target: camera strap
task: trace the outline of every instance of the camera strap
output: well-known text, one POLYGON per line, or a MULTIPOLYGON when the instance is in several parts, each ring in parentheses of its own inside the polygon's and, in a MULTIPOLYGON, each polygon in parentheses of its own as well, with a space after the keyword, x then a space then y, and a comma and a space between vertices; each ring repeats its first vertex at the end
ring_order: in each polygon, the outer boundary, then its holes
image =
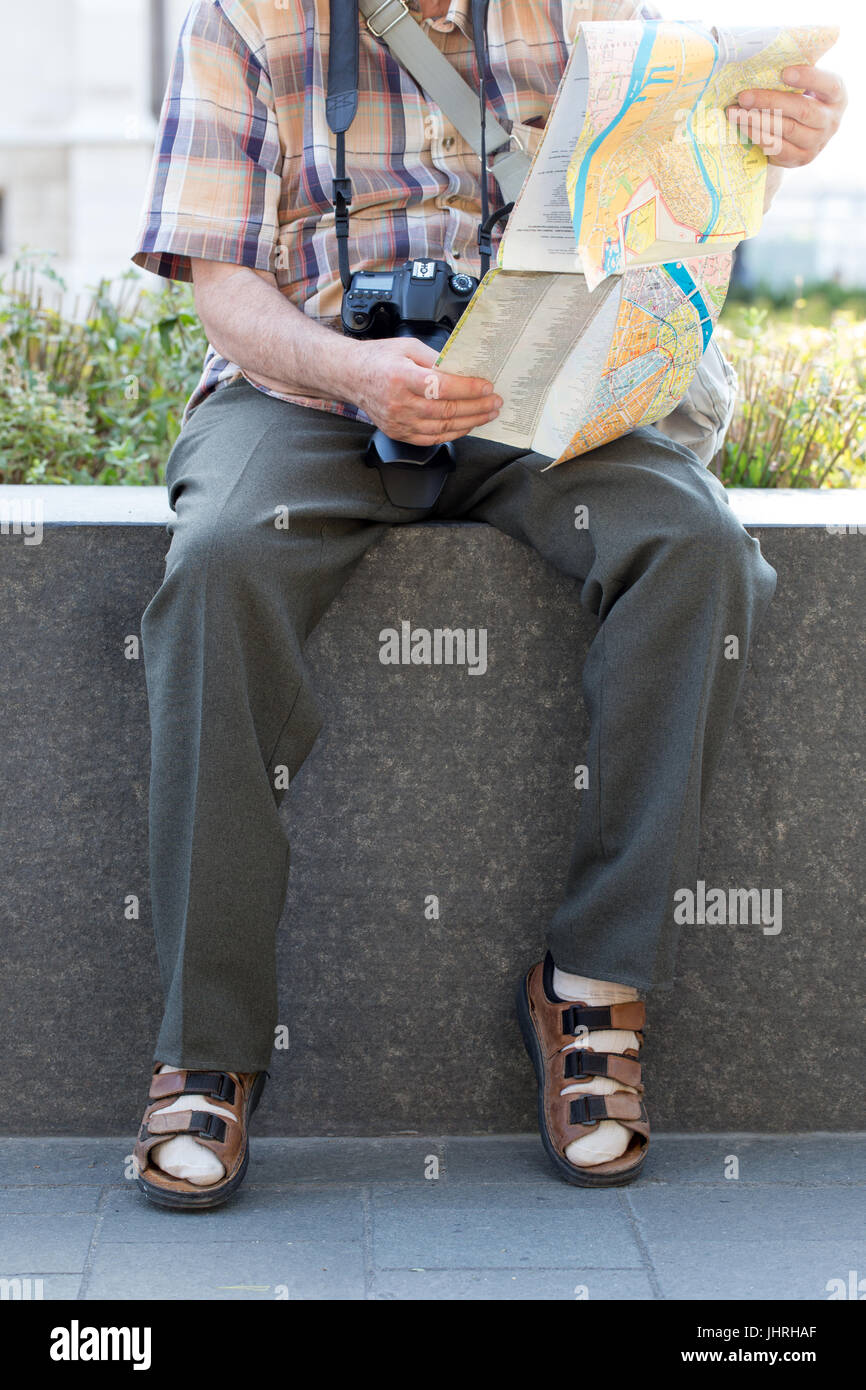
MULTIPOLYGON (((357 112, 359 43, 358 9, 363 14, 368 30, 385 44, 390 52, 439 107, 494 176, 507 203, 515 201, 530 165, 530 157, 492 115, 481 121, 479 97, 411 15, 403 0, 330 0, 331 21, 326 109, 329 126, 336 135, 336 165, 333 192, 340 272, 345 289, 350 279, 348 252, 348 207, 351 201, 351 184, 345 173, 345 133, 357 112), (489 164, 487 158, 488 147, 494 150, 489 164)), ((475 49, 484 97, 486 14, 489 0, 472 0, 475 49)), ((482 178, 482 224, 486 224, 486 180, 482 178)), ((485 236, 489 256, 490 228, 478 237, 483 257, 485 236)))
POLYGON ((359 41, 358 0, 330 0, 330 30, 326 111, 329 126, 336 136, 336 166, 332 189, 340 275, 344 290, 349 288, 351 275, 348 252, 349 220, 348 208, 351 203, 351 180, 346 176, 345 157, 345 133, 357 113, 359 76, 359 41))

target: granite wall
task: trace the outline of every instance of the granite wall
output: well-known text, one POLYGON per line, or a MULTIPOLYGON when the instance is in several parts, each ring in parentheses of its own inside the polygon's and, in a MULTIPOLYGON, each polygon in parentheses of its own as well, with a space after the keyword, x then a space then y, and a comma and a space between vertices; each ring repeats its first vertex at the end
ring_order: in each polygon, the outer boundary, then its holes
MULTIPOLYGON (((292 1045, 277 1052, 255 1132, 283 1135, 514 1132, 534 1126, 534 1084, 513 1017, 515 979, 540 953, 544 927, 562 884, 577 801, 571 771, 583 758, 587 728, 580 698, 580 668, 594 626, 576 603, 575 588, 520 545, 481 525, 425 525, 396 530, 368 555, 311 640, 310 651, 327 726, 282 806, 293 847, 290 890, 280 932, 280 1011, 292 1045), (382 666, 378 632, 404 619, 423 627, 487 628, 489 666, 482 679, 457 666, 382 666), (439 897, 439 919, 424 914, 429 894, 439 897)), ((653 1123, 667 1131, 866 1129, 863 1077, 864 905, 863 781, 866 548, 862 535, 830 535, 823 526, 769 525, 755 529, 781 582, 762 632, 704 828, 700 875, 709 886, 782 889, 783 929, 767 935, 759 925, 685 927, 675 991, 651 1000, 646 1058, 653 1123)), ((164 524, 47 524, 40 545, 14 534, 0 536, 0 709, 2 713, 2 1133, 133 1133, 143 1103, 161 1000, 149 920, 146 837, 148 733, 143 665, 128 642, 160 580, 167 541, 164 524), (129 894, 140 900, 139 917, 126 915, 129 894)))

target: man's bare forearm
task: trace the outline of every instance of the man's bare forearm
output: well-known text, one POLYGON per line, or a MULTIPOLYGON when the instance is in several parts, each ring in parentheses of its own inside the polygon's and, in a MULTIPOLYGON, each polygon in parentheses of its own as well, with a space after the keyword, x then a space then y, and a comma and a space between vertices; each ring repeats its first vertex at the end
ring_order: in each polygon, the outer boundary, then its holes
POLYGON ((445 372, 435 367, 437 352, 421 340, 401 337, 355 341, 307 317, 280 292, 270 273, 218 262, 192 260, 196 308, 213 347, 245 372, 253 382, 287 394, 347 402, 358 407, 369 420, 392 438, 425 447, 458 439, 494 419, 503 402, 486 379, 445 372))
POLYGON ((285 393, 341 400, 352 400, 352 372, 358 344, 308 317, 280 292, 272 275, 240 266, 193 260, 195 306, 210 341, 216 350, 261 384, 285 393))

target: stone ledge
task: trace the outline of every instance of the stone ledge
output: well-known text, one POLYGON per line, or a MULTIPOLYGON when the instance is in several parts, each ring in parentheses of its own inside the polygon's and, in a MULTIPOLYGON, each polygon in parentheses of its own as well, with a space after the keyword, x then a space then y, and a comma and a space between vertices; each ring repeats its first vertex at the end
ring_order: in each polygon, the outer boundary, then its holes
MULTIPOLYGON (((156 525, 166 523, 172 515, 163 486, 35 485, 7 485, 0 485, 0 523, 9 512, 39 504, 44 525, 156 525)), ((728 490, 732 507, 744 526, 787 526, 866 525, 866 489, 732 489, 728 490)))

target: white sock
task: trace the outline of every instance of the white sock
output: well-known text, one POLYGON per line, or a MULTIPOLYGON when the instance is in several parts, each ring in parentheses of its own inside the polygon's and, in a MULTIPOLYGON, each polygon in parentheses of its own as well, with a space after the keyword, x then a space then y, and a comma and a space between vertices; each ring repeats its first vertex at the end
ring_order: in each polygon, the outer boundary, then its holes
MULTIPOLYGON (((220 1181, 225 1173, 224 1166, 213 1151, 186 1134, 181 1134, 153 1147, 151 1151, 155 1165, 173 1177, 188 1181, 196 1185, 208 1186, 220 1181)), ((230 1122, 234 1122, 234 1115, 229 1111, 216 1105, 204 1095, 190 1094, 177 1097, 173 1102, 162 1108, 161 1113, 183 1110, 205 1110, 224 1117, 230 1122)), ((160 1074, 181 1069, 164 1063, 160 1068, 160 1074)))
MULTIPOLYGON (((593 1166, 620 1157, 627 1148, 633 1132, 615 1120, 602 1120, 593 1132, 567 1146, 565 1156, 577 1166, 593 1166)), ((553 988, 558 997, 567 1000, 581 1001, 592 1007, 638 1000, 638 990, 614 982, 602 981, 567 973, 554 968, 553 988)), ((568 1045, 563 1051, 586 1047, 598 1052, 624 1053, 629 1048, 638 1049, 638 1040, 634 1032, 626 1030, 598 1030, 577 1042, 568 1045)), ((589 1081, 566 1086, 561 1090, 562 1095, 573 1093, 603 1095, 620 1090, 635 1094, 634 1089, 607 1077, 594 1077, 589 1081)))

